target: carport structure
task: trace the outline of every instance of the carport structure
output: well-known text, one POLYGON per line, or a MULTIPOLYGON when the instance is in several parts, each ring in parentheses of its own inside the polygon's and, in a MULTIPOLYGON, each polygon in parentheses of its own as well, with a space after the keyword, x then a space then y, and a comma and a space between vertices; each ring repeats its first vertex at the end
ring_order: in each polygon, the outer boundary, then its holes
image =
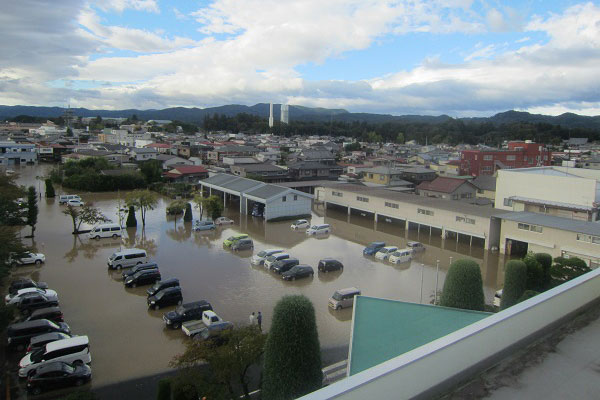
POLYGON ((217 174, 199 182, 204 193, 205 188, 209 188, 209 194, 212 195, 215 191, 222 194, 225 207, 230 201, 239 201, 239 210, 241 214, 247 214, 253 202, 264 204, 264 217, 267 221, 271 219, 285 217, 310 215, 313 196, 307 193, 296 190, 290 188, 226 174, 217 174))

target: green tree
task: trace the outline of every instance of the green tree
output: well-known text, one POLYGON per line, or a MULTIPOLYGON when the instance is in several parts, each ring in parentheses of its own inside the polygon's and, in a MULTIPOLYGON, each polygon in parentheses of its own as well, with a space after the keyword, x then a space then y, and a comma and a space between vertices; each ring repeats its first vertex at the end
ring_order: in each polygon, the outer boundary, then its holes
POLYGON ((45 191, 46 198, 54 198, 55 196, 55 191, 53 186, 52 179, 48 178, 45 180, 46 193, 45 191))
POLYGON ((7 225, 11 226, 23 224, 21 209, 17 201, 18 198, 24 196, 24 190, 14 182, 14 177, 3 174, 0 174, 0 225, 7 225))
POLYGON ((344 150, 347 152, 358 151, 361 149, 361 146, 359 142, 357 141, 352 143, 351 143, 344 146, 344 150))
POLYGON ((207 213, 213 220, 221 216, 224 208, 222 200, 218 196, 214 195, 207 197, 202 197, 201 195, 197 195, 194 197, 194 201, 202 206, 202 210, 206 209, 207 213))
POLYGON ((400 132, 399 132, 396 137, 396 143, 400 144, 404 144, 405 142, 405 138, 404 133, 400 132))
POLYGON ((129 209, 127 218, 126 223, 126 227, 137 227, 137 222, 135 214, 135 208, 132 204, 132 206, 129 206, 129 209))
POLYGON ((70 216, 72 218, 73 226, 73 234, 77 234, 80 233, 80 228, 83 222, 87 224, 92 225, 102 222, 106 222, 110 221, 107 217, 103 215, 101 211, 93 206, 93 203, 88 203, 79 208, 68 205, 66 209, 61 212, 66 215, 70 216))
POLYGON ((544 272, 542 266, 538 261, 534 255, 534 254, 530 252, 523 258, 523 262, 524 262, 527 268, 527 290, 532 290, 540 292, 544 290, 544 272))
POLYGON ((551 269, 551 274, 554 286, 559 285, 586 273, 591 270, 582 259, 575 257, 563 258, 565 257, 558 257, 554 259, 554 263, 551 269))
POLYGON ((149 184, 162 181, 162 168, 160 160, 149 160, 141 163, 140 166, 140 171, 144 177, 147 183, 149 184))
POLYGON ((522 260, 512 260, 505 264, 505 272, 504 287, 502 291, 501 304, 501 310, 517 304, 527 289, 527 266, 522 260))
POLYGON ((181 200, 175 200, 168 205, 166 209, 166 213, 169 215, 176 215, 183 214, 186 207, 186 202, 181 200))
POLYGON ((543 280, 542 278, 543 283, 542 290, 547 290, 551 285, 551 280, 552 256, 547 253, 535 253, 534 255, 535 259, 539 262, 542 268, 543 274, 543 280))
POLYGON ((147 210, 153 210, 158 203, 158 197, 155 193, 148 190, 134 190, 126 195, 126 204, 129 206, 134 206, 136 210, 140 210, 140 212, 142 219, 142 224, 145 228, 146 217, 147 210))
POLYGON ((30 186, 28 189, 27 200, 27 211, 26 224, 31 227, 31 238, 34 238, 35 227, 37 223, 38 215, 38 205, 37 194, 34 186, 30 186))
POLYGON ((242 389, 246 399, 250 399, 249 377, 248 372, 251 366, 257 363, 263 353, 265 346, 266 335, 262 334, 255 326, 247 326, 222 332, 220 339, 224 344, 217 346, 209 340, 193 340, 188 342, 184 353, 175 357, 171 363, 172 366, 185 370, 198 367, 205 363, 209 364, 211 375, 211 379, 216 383, 227 388, 230 398, 236 398, 233 384, 238 384, 242 389))
POLYGON ((66 131, 66 136, 69 137, 73 137, 73 131, 69 126, 66 131))
POLYGON ((186 203, 186 207, 184 217, 184 221, 188 221, 188 222, 193 220, 193 212, 191 203, 187 202, 189 203, 186 203))
POLYGON ((272 324, 265 347, 263 375, 262 400, 284 400, 297 398, 320 388, 322 383, 321 358, 320 347, 314 309, 309 299, 301 295, 289 295, 283 297, 277 304, 274 309, 272 324))
POLYGON ((481 272, 479 266, 475 261, 467 259, 462 259, 454 261, 449 269, 444 283, 442 295, 439 302, 441 306, 482 311, 485 305, 481 272))
POLYGON ((157 400, 171 400, 171 381, 168 379, 162 378, 158 383, 158 387, 157 400))

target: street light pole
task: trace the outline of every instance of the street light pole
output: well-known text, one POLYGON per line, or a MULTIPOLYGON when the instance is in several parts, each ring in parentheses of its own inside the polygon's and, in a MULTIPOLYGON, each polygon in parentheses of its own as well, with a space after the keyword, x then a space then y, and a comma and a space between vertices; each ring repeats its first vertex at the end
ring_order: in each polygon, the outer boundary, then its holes
POLYGON ((436 260, 436 282, 434 296, 434 305, 437 304, 438 283, 439 279, 439 268, 440 260, 436 260))
POLYGON ((422 304, 422 299, 423 287, 423 283, 424 265, 426 264, 422 263, 421 266, 421 279, 420 296, 420 304, 422 304))

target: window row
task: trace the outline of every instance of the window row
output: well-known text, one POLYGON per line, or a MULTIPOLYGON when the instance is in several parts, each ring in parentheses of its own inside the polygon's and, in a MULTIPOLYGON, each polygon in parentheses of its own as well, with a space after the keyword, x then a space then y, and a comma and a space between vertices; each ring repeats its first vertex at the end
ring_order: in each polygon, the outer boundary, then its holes
POLYGON ((600 236, 596 236, 585 234, 577 234, 577 240, 595 244, 600 244, 600 236))
POLYGON ((418 208, 417 212, 420 214, 428 215, 429 216, 433 216, 434 214, 434 212, 430 210, 418 208))
POLYGON ((525 230, 537 233, 542 233, 543 229, 541 226, 534 225, 522 223, 518 223, 518 229, 523 230, 525 230))

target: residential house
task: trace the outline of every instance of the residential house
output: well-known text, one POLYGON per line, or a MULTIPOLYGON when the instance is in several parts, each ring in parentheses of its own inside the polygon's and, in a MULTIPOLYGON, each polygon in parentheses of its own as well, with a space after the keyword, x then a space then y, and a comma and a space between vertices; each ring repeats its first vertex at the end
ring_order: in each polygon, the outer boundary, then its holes
POLYGON ((208 170, 201 166, 185 165, 181 165, 183 166, 178 166, 164 173, 163 175, 168 181, 176 183, 191 183, 196 184, 199 180, 208 178, 209 175, 208 170))
POLYGON ((327 165, 319 162, 311 161, 297 161, 299 162, 292 163, 288 165, 288 169, 289 175, 292 180, 336 180, 342 174, 343 168, 336 165, 327 165))
POLYGON ((416 188, 416 193, 421 196, 428 197, 432 197, 453 200, 471 199, 476 197, 477 187, 470 182, 469 180, 449 177, 438 177, 432 181, 420 183, 416 188))
POLYGON ((159 154, 170 154, 172 146, 170 144, 166 143, 152 143, 144 146, 144 147, 149 148, 155 149, 159 154))
POLYGON ((207 160, 210 162, 215 164, 223 162, 223 157, 232 156, 246 156, 253 157, 259 153, 259 149, 255 147, 240 145, 226 145, 222 146, 216 147, 212 150, 207 152, 207 160))
POLYGON ((131 159, 137 162, 140 162, 149 160, 156 159, 159 153, 154 149, 150 148, 132 148, 129 153, 131 159))
POLYGON ((477 191, 476 198, 483 198, 491 200, 493 202, 495 201, 496 187, 496 183, 497 177, 489 175, 481 175, 470 181, 477 187, 477 191))
POLYGON ((194 165, 192 161, 174 155, 164 154, 158 154, 156 159, 162 163, 162 168, 167 171, 172 169, 178 166, 185 165, 194 165))
POLYGON ((319 147, 318 148, 302 149, 298 155, 298 159, 302 161, 311 162, 318 162, 322 164, 334 166, 336 163, 335 154, 325 148, 319 147))
POLYGON ((238 176, 252 179, 256 179, 264 182, 273 183, 285 182, 285 181, 289 180, 288 171, 284 168, 268 163, 262 163, 258 164, 245 164, 231 165, 230 169, 232 174, 238 176))

